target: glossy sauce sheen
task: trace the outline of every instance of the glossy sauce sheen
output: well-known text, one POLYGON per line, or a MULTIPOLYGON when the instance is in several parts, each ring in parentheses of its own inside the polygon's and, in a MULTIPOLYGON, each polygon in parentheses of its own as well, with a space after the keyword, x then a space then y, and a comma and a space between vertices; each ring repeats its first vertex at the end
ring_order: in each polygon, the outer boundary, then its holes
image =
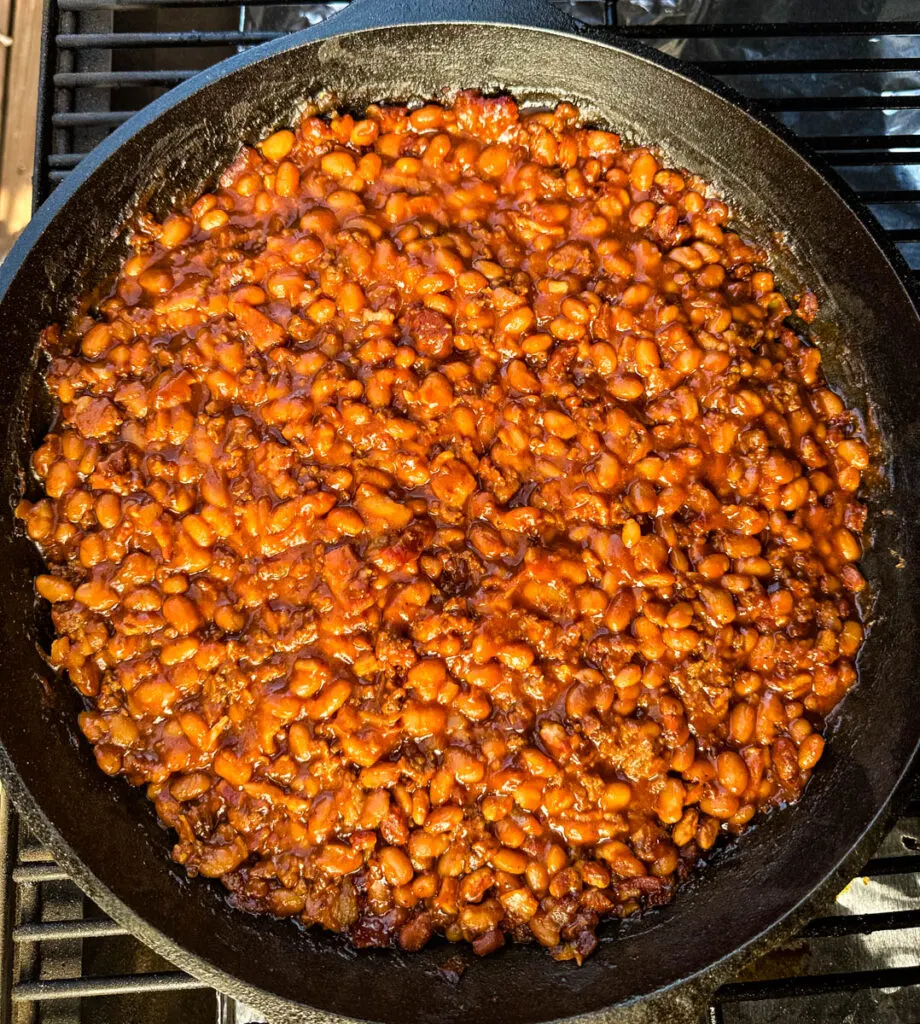
MULTIPOLYGON (((33 458, 47 496, 18 510, 53 571, 36 582, 57 626, 52 656, 87 700, 80 722, 104 771, 146 786, 162 820, 178 833, 174 856, 190 873, 221 877, 236 905, 346 932, 355 944, 418 948, 438 932, 488 953, 509 938, 538 940, 562 960, 590 954, 599 918, 665 902, 722 835, 740 833, 766 808, 796 799, 823 751, 822 722, 853 682, 862 632, 855 606, 865 511, 855 495, 870 458, 856 419, 823 381, 819 353, 794 334, 763 252, 727 229, 728 207, 688 173, 663 168, 647 148, 624 149, 614 134, 580 128, 575 107, 521 116, 513 100, 461 93, 451 107, 370 108, 365 119, 309 117, 242 153, 215 190, 163 221, 141 220, 130 256, 93 315, 44 334, 60 421, 33 458)), ((810 293, 798 303, 799 326, 817 310, 810 293)))

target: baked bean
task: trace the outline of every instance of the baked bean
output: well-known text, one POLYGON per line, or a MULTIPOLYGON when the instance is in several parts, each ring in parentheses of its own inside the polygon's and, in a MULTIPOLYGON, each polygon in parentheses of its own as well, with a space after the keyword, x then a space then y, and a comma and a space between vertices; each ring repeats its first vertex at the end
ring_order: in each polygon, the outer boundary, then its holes
POLYGON ((81 351, 88 359, 97 358, 103 355, 111 346, 113 338, 111 325, 104 323, 99 323, 90 328, 83 337, 81 344, 81 351))
POLYGON ((300 172, 297 166, 289 160, 285 160, 279 166, 275 176, 274 189, 278 196, 291 197, 297 194, 300 184, 300 172))
POLYGON ((731 794, 735 796, 741 796, 747 788, 749 781, 748 771, 743 759, 736 753, 732 751, 726 751, 718 755, 717 762, 717 775, 719 783, 731 794))
POLYGON ((409 859, 399 847, 385 847, 379 854, 380 864, 387 881, 393 886, 409 885, 414 876, 414 872, 409 859))
POLYGON ((646 152, 639 155, 632 165, 630 172, 630 182, 641 192, 648 192, 651 188, 658 170, 658 166, 653 156, 646 152))
POLYGON ((100 525, 106 529, 112 529, 119 524, 121 516, 121 503, 116 494, 104 493, 95 499, 95 514, 100 525))
POLYGON ((252 776, 252 766, 227 749, 220 749, 213 759, 213 770, 232 785, 241 786, 249 782, 252 776))
POLYGON ((357 871, 363 865, 363 859, 360 853, 347 845, 339 843, 326 843, 322 848, 317 858, 317 866, 324 872, 333 876, 343 876, 357 871))
POLYGON ((37 577, 35 583, 38 593, 49 602, 56 603, 74 600, 74 589, 70 583, 60 577, 51 575, 42 575, 37 577))
POLYGON ((500 848, 492 857, 492 864, 498 870, 507 872, 511 874, 520 875, 525 873, 528 864, 528 860, 526 856, 519 851, 508 848, 500 848))
POLYGON ((62 498, 78 485, 78 476, 74 468, 68 463, 61 461, 51 465, 45 477, 45 491, 51 498, 62 498))
POLYGON ((109 610, 117 605, 119 599, 116 591, 99 580, 94 580, 77 587, 74 595, 76 600, 80 602, 93 611, 101 612, 109 610))
POLYGON ((354 158, 350 153, 344 150, 336 150, 322 157, 320 161, 320 165, 323 172, 335 178, 343 178, 356 172, 356 164, 354 158))
POLYGON ((174 215, 166 218, 163 224, 158 240, 166 249, 173 249, 185 242, 191 234, 193 229, 193 224, 190 218, 180 215, 174 215))
MULTIPOLYGON (((229 222, 229 216, 226 211, 219 209, 213 209, 202 215, 199 220, 199 225, 203 231, 213 231, 226 226, 229 222)), ((164 279, 160 278, 156 278, 152 290, 161 291, 166 291, 170 285, 166 284, 164 279)))
POLYGON ((678 779, 668 778, 664 783, 659 793, 656 806, 657 814, 662 821, 668 824, 674 824, 681 820, 683 812, 683 805, 686 793, 684 785, 678 779))
POLYGON ((191 633, 197 628, 201 621, 201 617, 195 604, 188 598, 181 595, 171 595, 163 602, 163 614, 165 619, 181 634, 191 633))
POLYGON ((275 163, 281 163, 291 152, 296 140, 293 131, 282 129, 270 135, 260 143, 260 148, 264 156, 269 160, 275 163))
POLYGON ((727 819, 732 817, 737 811, 739 807, 739 802, 737 798, 726 791, 716 788, 708 788, 700 799, 700 810, 716 819, 727 819))
POLYGON ((443 708, 414 704, 407 707, 402 716, 402 725, 409 736, 419 738, 436 735, 444 730, 446 723, 446 714, 443 708))
POLYGON ((855 496, 872 456, 856 418, 822 378, 819 352, 793 333, 765 253, 727 229, 728 207, 647 149, 622 148, 616 135, 580 128, 575 107, 521 113, 510 98, 460 93, 451 107, 369 107, 365 117, 308 115, 245 151, 212 192, 136 228, 132 253, 96 303, 99 313, 46 332, 57 425, 32 458, 45 497, 16 510, 51 566, 36 582, 58 632, 51 653, 90 707, 80 720, 102 770, 146 785, 161 817, 179 836, 173 855, 192 872, 224 879, 245 906, 414 950, 439 931, 486 954, 524 929, 563 958, 585 956, 596 917, 664 902, 703 853, 800 791, 823 751, 822 718, 852 685, 862 636, 856 605, 865 512, 855 496))
POLYGON ((858 561, 862 553, 860 544, 851 531, 845 528, 840 528, 835 533, 833 539, 834 548, 839 556, 843 561, 852 562, 858 561))
POLYGON ((344 705, 351 695, 353 687, 347 680, 339 680, 330 683, 323 687, 318 696, 307 703, 306 709, 310 718, 321 721, 330 717, 344 705))
POLYGON ((741 702, 733 707, 730 714, 730 734, 733 741, 740 746, 748 743, 754 734, 756 719, 756 710, 754 706, 746 702, 741 702))
POLYGON ((799 747, 798 754, 798 766, 804 770, 810 770, 816 765, 823 752, 825 744, 823 737, 816 733, 812 733, 804 738, 799 747))

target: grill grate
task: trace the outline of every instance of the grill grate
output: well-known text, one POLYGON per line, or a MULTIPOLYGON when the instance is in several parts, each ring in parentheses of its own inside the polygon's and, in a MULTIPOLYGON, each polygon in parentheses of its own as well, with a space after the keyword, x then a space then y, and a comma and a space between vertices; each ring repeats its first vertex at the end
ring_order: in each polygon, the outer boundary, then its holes
MULTIPOLYGON (((920 279, 920 32, 916 0, 843 0, 839 3, 724 0, 552 0, 581 20, 651 42, 668 53, 694 62, 754 98, 814 145, 862 195, 920 279), (810 10, 824 19, 832 12, 840 21, 805 21, 810 10)), ((36 197, 42 200, 109 131, 146 103, 221 58, 315 20, 342 6, 342 2, 294 5, 266 0, 49 0, 37 128, 36 197)), ((46 851, 17 822, 0 792, 0 1024, 152 1024, 174 1020, 189 1024, 247 1024, 260 1018, 177 970, 144 947, 84 897, 46 851)), ((920 1020, 920 803, 918 799, 827 916, 812 921, 797 938, 718 990, 705 1018, 710 1024, 762 1024, 796 1017, 809 1024, 832 1024, 844 1019, 889 1024, 920 1020)))

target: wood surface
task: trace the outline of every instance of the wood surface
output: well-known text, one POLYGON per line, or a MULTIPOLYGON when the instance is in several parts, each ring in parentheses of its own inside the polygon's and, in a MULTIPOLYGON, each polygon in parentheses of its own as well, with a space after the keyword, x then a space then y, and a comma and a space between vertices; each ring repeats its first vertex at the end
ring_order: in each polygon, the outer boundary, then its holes
POLYGON ((3 94, 0 109, 0 127, 2 134, 0 145, 0 259, 4 256, 31 215, 33 155, 34 149, 42 19, 42 0, 0 0, 0 34, 10 37, 10 45, 0 45, 0 88, 3 94))

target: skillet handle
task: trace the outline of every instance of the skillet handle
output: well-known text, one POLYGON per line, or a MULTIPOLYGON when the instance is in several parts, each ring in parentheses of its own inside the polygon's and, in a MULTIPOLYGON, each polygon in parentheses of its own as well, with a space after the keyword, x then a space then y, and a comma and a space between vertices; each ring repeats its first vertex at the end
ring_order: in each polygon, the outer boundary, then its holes
POLYGON ((478 22, 528 26, 577 34, 584 27, 545 0, 436 0, 407 0, 395 6, 392 0, 353 0, 348 6, 328 20, 330 34, 393 26, 392 25, 446 22, 478 22))

